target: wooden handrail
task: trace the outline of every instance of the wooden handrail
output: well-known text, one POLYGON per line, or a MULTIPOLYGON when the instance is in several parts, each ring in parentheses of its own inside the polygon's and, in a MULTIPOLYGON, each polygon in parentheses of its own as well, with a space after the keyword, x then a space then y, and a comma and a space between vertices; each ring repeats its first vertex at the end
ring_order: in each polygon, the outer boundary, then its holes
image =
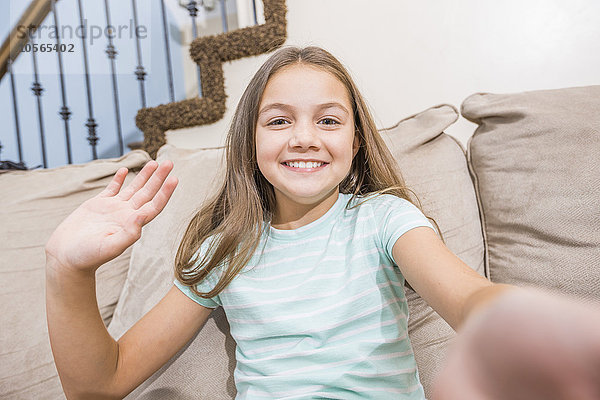
POLYGON ((33 33, 44 20, 51 10, 51 0, 32 0, 27 8, 22 15, 18 23, 13 28, 8 36, 4 41, 0 49, 0 79, 2 79, 7 70, 9 60, 14 61, 18 56, 25 45, 29 40, 27 35, 23 31, 24 28, 31 27, 33 33))

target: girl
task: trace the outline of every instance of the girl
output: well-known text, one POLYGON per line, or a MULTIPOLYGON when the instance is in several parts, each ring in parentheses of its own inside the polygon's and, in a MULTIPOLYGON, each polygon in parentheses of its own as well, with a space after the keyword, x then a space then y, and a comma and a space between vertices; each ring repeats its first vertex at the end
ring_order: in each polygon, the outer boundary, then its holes
POLYGON ((226 141, 227 171, 223 185, 190 222, 176 256, 174 285, 161 301, 117 341, 111 338, 100 319, 95 296, 95 269, 127 250, 141 235, 141 228, 162 211, 178 183, 176 177, 166 179, 174 164, 148 162, 128 187, 120 190, 128 169, 122 168, 103 192, 82 204, 56 230, 46 245, 47 263, 47 315, 52 350, 65 393, 71 398, 99 396, 122 398, 160 368, 200 329, 214 308, 223 305, 237 346, 235 378, 239 399, 295 399, 318 398, 423 399, 424 395, 407 333, 407 305, 403 289, 405 280, 455 329, 476 308, 506 288, 482 278, 447 249, 420 208, 414 205, 363 99, 345 68, 329 52, 317 47, 285 47, 275 52, 255 74, 239 103, 226 141))

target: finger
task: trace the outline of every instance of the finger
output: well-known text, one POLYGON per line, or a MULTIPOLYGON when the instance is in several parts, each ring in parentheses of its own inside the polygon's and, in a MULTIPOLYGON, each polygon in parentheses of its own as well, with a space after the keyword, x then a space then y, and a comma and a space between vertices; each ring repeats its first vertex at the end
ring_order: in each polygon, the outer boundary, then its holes
POLYGON ((128 173, 128 169, 126 167, 122 167, 117 170, 111 181, 103 191, 99 193, 99 196, 104 197, 111 197, 116 195, 119 191, 128 173))
POLYGON ((145 185, 148 180, 152 175, 158 166, 157 162, 151 159, 142 169, 136 176, 132 182, 124 189, 119 193, 118 197, 125 201, 130 200, 133 195, 141 188, 145 185))
POLYGON ((178 177, 171 177, 166 180, 164 184, 158 193, 154 197, 151 202, 146 203, 140 210, 141 214, 145 215, 145 219, 142 224, 146 224, 153 220, 164 208, 168 202, 176 187, 178 183, 178 177))
POLYGON ((154 198, 167 178, 173 167, 173 163, 169 160, 165 160, 152 175, 145 185, 133 195, 130 201, 134 209, 138 209, 140 208, 154 198))

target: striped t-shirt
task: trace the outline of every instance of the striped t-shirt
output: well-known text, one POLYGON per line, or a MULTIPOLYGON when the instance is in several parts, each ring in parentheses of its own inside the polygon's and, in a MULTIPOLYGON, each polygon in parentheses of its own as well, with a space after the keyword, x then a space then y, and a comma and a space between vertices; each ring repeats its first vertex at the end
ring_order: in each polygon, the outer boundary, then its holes
MULTIPOLYGON (((230 332, 236 343, 236 367, 234 375, 238 399, 424 399, 424 392, 419 380, 416 364, 407 332, 408 308, 404 292, 404 278, 393 260, 392 249, 397 239, 408 230, 421 226, 433 227, 419 209, 408 201, 389 194, 376 196, 349 211, 345 208, 352 195, 340 193, 335 204, 319 219, 295 230, 279 230, 265 223, 261 243, 249 263, 220 294, 210 299, 200 298, 175 279, 176 286, 197 303, 210 308, 223 307, 230 325, 230 332)), ((216 269, 196 288, 206 293, 216 285, 220 272, 216 269)), ((357 196, 350 205, 365 199, 357 196)), ((207 251, 202 245, 200 251, 207 251)))

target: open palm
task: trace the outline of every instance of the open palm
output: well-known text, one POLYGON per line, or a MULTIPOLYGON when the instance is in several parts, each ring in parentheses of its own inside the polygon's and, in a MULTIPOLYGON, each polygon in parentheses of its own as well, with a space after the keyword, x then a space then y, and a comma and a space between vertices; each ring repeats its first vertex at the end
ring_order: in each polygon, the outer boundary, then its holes
POLYGON ((148 162, 130 184, 121 191, 122 186, 128 171, 127 168, 121 168, 115 174, 112 180, 102 192, 83 203, 56 228, 46 245, 46 254, 55 260, 61 268, 83 271, 94 271, 103 264, 117 257, 140 238, 142 227, 154 219, 164 208, 178 183, 176 176, 166 179, 173 167, 173 163, 167 160, 160 165, 155 161, 148 162))

